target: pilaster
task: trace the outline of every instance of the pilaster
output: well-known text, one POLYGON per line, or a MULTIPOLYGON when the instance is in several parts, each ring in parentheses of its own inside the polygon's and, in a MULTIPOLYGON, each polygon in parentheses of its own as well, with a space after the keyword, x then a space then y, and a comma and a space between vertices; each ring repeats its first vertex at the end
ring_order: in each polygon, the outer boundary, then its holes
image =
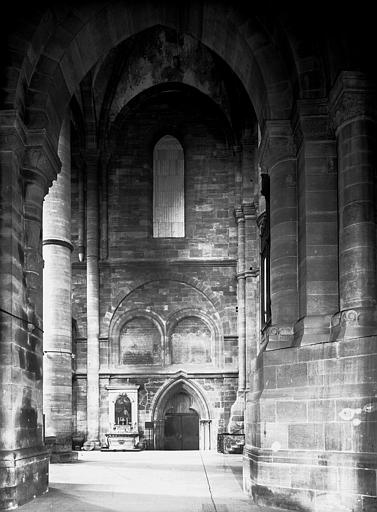
POLYGON ((337 170, 336 143, 329 116, 327 99, 314 100, 298 100, 294 117, 294 137, 298 152, 297 156, 298 200, 298 270, 299 318, 294 327, 295 345, 302 345, 329 341, 330 335, 331 317, 338 309, 338 258, 337 241, 338 233, 337 210, 337 170))
POLYGON ((293 327, 298 315, 297 284, 297 201, 296 178, 296 147, 294 141, 290 121, 266 121, 259 152, 259 161, 262 169, 270 175, 270 226, 271 236, 270 269, 271 317, 271 324, 264 333, 268 350, 287 347, 293 345, 293 327))

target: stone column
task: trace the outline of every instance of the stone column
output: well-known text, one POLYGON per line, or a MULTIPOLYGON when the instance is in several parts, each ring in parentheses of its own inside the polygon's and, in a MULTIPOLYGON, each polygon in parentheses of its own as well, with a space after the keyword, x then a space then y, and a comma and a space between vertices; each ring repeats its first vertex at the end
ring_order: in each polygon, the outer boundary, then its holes
POLYGON ((107 154, 103 154, 101 161, 100 186, 100 211, 101 215, 100 230, 100 252, 101 260, 106 260, 108 257, 108 212, 108 170, 111 164, 111 155, 107 154))
POLYGON ((44 132, 28 132, 15 111, 0 112, 0 163, 1 167, 0 214, 0 326, 1 330, 0 345, 1 420, 0 439, 0 509, 13 509, 47 490, 48 486, 48 453, 43 444, 42 388, 43 327, 42 322, 42 254, 41 237, 43 197, 59 169, 59 161, 52 145, 44 132))
POLYGON ((376 299, 377 295, 376 256, 376 142, 377 138, 376 119, 376 98, 375 91, 361 73, 342 72, 334 86, 330 96, 330 101, 336 132, 339 159, 338 164, 339 241, 339 277, 340 311, 338 317, 337 337, 341 339, 377 335, 377 322, 376 299))
POLYGON ((81 165, 77 171, 78 177, 78 257, 80 262, 83 262, 85 258, 85 197, 84 190, 85 172, 84 165, 81 165))
POLYGON ((238 380, 238 392, 244 392, 246 385, 246 328, 245 305, 245 219, 242 208, 235 209, 235 216, 237 224, 238 253, 237 266, 237 305, 238 309, 237 320, 238 348, 238 365, 239 369, 238 380))
POLYGON ((329 341, 332 315, 338 311, 338 238, 337 205, 337 174, 336 147, 328 112, 327 100, 298 100, 295 121, 295 139, 298 150, 298 234, 299 320, 295 326, 295 345, 317 343, 329 341))
POLYGON ((98 162, 97 155, 93 152, 88 152, 86 156, 87 172, 87 214, 86 218, 87 222, 86 226, 87 240, 87 255, 86 259, 87 267, 87 433, 87 439, 83 447, 88 450, 99 448, 100 444, 99 439, 99 209, 98 186, 98 162))
POLYGON ((249 390, 251 382, 250 374, 253 366, 252 362, 255 360, 258 351, 259 331, 259 298, 257 293, 258 289, 258 283, 257 281, 259 273, 258 268, 258 256, 259 242, 257 234, 256 211, 254 204, 244 204, 242 208, 243 210, 245 222, 245 269, 244 273, 245 279, 245 332, 246 360, 245 364, 246 370, 246 389, 249 390))
POLYGON ((271 237, 270 270, 271 314, 271 324, 265 333, 268 342, 267 350, 287 347, 293 345, 293 327, 298 317, 297 262, 297 205, 296 182, 296 152, 289 121, 267 121, 260 146, 260 160, 261 168, 267 171, 270 177, 270 223, 271 237))
POLYGON ((212 420, 210 419, 201 419, 199 423, 200 427, 200 450, 211 450, 211 424, 212 420))
POLYGON ((72 452, 72 317, 71 294, 71 259, 72 245, 70 240, 71 236, 71 163, 70 140, 70 121, 67 117, 63 122, 59 139, 58 150, 58 155, 62 163, 61 171, 45 199, 43 209, 43 255, 44 261, 43 282, 44 304, 43 312, 44 320, 44 366, 43 397, 45 420, 45 433, 47 437, 53 436, 56 440, 52 446, 51 462, 69 461, 77 459, 77 452, 72 452))
POLYGON ((235 208, 235 217, 237 224, 237 237, 238 245, 237 268, 237 324, 238 346, 238 388, 236 402, 231 406, 230 418, 228 428, 228 432, 236 432, 244 429, 245 388, 246 390, 246 329, 245 306, 245 220, 242 207, 235 208))

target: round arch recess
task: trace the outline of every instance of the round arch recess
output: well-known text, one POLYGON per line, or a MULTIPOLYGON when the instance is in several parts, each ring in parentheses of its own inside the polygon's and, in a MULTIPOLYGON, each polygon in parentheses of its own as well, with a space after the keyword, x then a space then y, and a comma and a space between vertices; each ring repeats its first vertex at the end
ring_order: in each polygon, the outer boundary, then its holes
POLYGON ((168 317, 166 325, 166 341, 171 356, 172 352, 171 341, 171 337, 174 332, 175 327, 179 324, 179 322, 190 317, 198 318, 209 329, 212 338, 211 349, 211 362, 215 365, 220 366, 222 362, 220 357, 223 353, 223 338, 216 317, 212 318, 208 315, 197 309, 193 308, 185 308, 177 311, 168 317))
POLYGON ((143 318, 153 323, 159 332, 161 347, 161 352, 164 353, 165 342, 164 327, 163 321, 159 316, 159 315, 149 310, 141 309, 132 309, 116 317, 110 325, 109 332, 109 352, 110 350, 109 359, 110 362, 115 368, 121 364, 120 357, 120 336, 123 327, 130 322, 138 318, 143 318))
POLYGON ((191 408, 198 414, 200 423, 199 438, 199 450, 211 450, 215 445, 211 427, 213 416, 204 392, 198 384, 189 379, 184 376, 180 376, 162 386, 156 394, 153 401, 151 409, 151 421, 154 422, 154 441, 155 449, 163 449, 164 443, 164 429, 166 408, 169 401, 178 393, 186 393, 192 400, 191 408))

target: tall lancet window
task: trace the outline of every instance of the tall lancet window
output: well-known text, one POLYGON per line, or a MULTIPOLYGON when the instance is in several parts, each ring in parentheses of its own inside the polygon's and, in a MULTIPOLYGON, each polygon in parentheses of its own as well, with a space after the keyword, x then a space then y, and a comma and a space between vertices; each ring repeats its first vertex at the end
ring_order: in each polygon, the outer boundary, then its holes
POLYGON ((153 236, 157 238, 168 237, 185 237, 184 220, 184 155, 182 146, 177 139, 168 135, 161 138, 156 145, 154 149, 153 160, 153 236))

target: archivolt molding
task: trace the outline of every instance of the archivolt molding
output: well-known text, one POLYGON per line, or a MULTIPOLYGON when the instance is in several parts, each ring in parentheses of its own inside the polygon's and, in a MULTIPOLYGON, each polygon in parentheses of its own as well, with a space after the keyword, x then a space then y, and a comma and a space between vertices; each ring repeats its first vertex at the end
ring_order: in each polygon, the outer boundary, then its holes
POLYGON ((188 394, 193 397, 194 401, 199 407, 198 411, 201 420, 208 420, 213 418, 213 414, 205 397, 205 392, 200 385, 193 381, 186 378, 184 372, 180 372, 175 378, 171 379, 160 388, 154 397, 151 408, 151 420, 154 421, 162 419, 165 411, 165 407, 169 399, 176 393, 180 391, 184 391, 188 394))
POLYGON ((128 287, 121 289, 113 300, 111 304, 103 318, 102 325, 103 332, 108 331, 110 325, 115 317, 117 311, 122 305, 135 291, 144 286, 153 282, 162 281, 175 281, 192 287, 192 288, 200 293, 209 301, 216 312, 221 310, 221 302, 219 297, 212 291, 210 286, 195 278, 189 277, 182 273, 162 272, 151 272, 144 277, 134 281, 132 289, 128 287))

